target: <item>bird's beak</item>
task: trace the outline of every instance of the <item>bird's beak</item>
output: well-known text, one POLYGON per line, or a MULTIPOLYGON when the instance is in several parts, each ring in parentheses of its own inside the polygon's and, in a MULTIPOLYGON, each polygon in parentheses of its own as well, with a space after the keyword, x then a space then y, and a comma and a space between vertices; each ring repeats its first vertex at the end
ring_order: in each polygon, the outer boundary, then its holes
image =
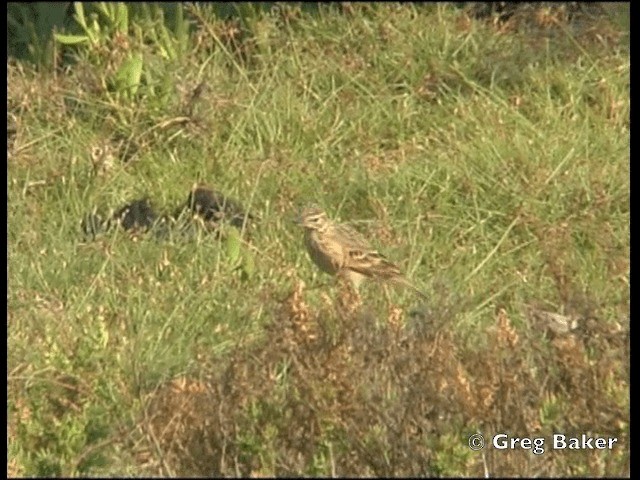
POLYGON ((299 216, 298 216, 293 219, 293 222, 298 225, 302 225, 302 218, 299 216))

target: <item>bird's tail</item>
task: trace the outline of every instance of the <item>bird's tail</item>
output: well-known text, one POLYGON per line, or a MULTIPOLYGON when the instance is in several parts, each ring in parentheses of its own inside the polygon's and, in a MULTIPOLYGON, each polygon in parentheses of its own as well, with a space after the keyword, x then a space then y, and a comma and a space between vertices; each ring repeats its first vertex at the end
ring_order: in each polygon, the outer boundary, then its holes
POLYGON ((428 300, 428 299, 427 295, 420 290, 408 280, 401 276, 395 278, 394 281, 409 288, 416 294, 424 300, 428 300))

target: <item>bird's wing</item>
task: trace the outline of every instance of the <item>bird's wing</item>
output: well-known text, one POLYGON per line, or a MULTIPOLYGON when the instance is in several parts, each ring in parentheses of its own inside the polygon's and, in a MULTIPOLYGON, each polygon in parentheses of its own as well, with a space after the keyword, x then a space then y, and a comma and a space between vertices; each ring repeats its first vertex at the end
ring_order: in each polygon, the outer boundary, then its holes
POLYGON ((405 278, 398 266, 394 263, 390 261, 381 253, 371 246, 370 242, 361 234, 348 224, 340 224, 335 226, 337 235, 339 235, 344 251, 345 263, 344 267, 365 276, 392 281, 403 285, 410 288, 417 294, 424 299, 428 298, 425 294, 413 285, 409 280, 405 278))
POLYGON ((363 235, 350 225, 346 224, 338 224, 334 226, 334 234, 336 235, 339 242, 350 249, 366 251, 375 250, 367 239, 363 235))
POLYGON ((343 250, 345 267, 368 277, 391 278, 402 275, 399 268, 391 262, 381 253, 375 249, 365 237, 352 227, 346 224, 336 225, 335 234, 339 237, 337 240, 342 246, 343 250))

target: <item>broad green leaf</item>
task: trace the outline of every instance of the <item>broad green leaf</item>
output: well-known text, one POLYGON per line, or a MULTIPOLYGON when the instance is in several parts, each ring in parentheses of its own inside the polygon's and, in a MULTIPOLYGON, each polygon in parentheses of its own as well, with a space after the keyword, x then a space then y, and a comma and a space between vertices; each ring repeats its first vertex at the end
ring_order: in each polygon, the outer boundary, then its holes
POLYGON ((74 45, 90 41, 89 40, 89 37, 84 35, 80 36, 81 35, 73 35, 57 34, 53 34, 56 41, 64 45, 74 45))
POLYGON ((128 6, 122 2, 99 2, 96 7, 108 21, 111 27, 115 28, 115 30, 125 34, 128 29, 128 6))
POLYGON ((236 229, 230 228, 226 240, 226 247, 227 255, 231 263, 231 264, 235 265, 240 257, 240 236, 236 229))
POLYGON ((123 33, 127 33, 128 29, 128 7, 124 2, 119 2, 117 5, 115 20, 115 24, 117 31, 123 33))
POLYGON ((254 254, 248 249, 243 249, 243 261, 242 268, 247 278, 251 278, 255 271, 255 265, 254 254))
POLYGON ((88 28, 86 22, 84 11, 83 3, 81 2, 74 2, 75 17, 77 22, 81 25, 86 32, 88 28))
POLYGON ((125 94, 129 99, 136 94, 141 80, 143 65, 142 53, 136 53, 124 62, 116 74, 115 82, 117 91, 125 94))

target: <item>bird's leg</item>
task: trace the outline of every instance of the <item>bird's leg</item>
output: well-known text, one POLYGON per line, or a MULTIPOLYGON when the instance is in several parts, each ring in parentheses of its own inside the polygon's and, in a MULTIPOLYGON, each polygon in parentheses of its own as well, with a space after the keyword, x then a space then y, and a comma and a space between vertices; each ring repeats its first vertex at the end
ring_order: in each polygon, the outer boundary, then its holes
POLYGON ((340 294, 339 299, 339 303, 343 309, 352 312, 358 309, 362 304, 362 300, 358 288, 360 282, 354 281, 354 277, 348 273, 350 272, 340 271, 337 275, 340 294))

